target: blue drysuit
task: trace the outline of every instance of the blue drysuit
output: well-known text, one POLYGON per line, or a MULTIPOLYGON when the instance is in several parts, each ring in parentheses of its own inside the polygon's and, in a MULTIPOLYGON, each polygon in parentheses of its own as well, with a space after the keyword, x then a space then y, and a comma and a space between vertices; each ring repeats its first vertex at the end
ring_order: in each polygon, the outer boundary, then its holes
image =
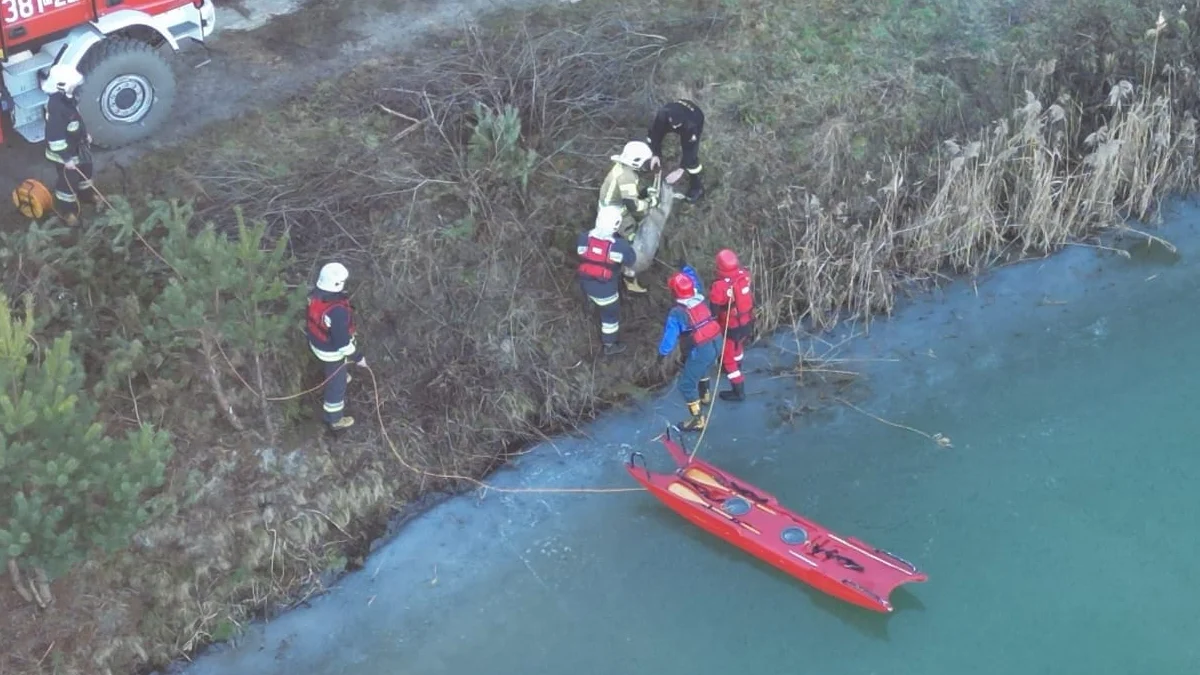
MULTIPOLYGON (((663 334, 658 349, 659 356, 665 357, 673 351, 677 343, 683 342, 682 346, 686 351, 686 357, 677 385, 678 390, 689 404, 700 400, 699 384, 702 379, 706 379, 710 370, 718 362, 720 337, 697 346, 692 344, 686 309, 707 300, 697 289, 697 294, 685 301, 679 301, 668 313, 665 321, 663 334)), ((691 266, 685 265, 681 271, 689 276, 698 290, 704 287, 695 271, 691 266)))

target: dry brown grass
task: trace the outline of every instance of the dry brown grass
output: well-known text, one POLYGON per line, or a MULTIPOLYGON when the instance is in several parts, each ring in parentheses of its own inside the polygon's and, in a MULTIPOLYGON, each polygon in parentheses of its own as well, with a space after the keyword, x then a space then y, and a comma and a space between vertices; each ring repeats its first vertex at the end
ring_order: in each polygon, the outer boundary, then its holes
MULTIPOLYGON (((298 263, 292 282, 308 284, 320 263, 335 256, 350 266, 364 349, 381 381, 379 405, 407 463, 439 473, 485 475, 513 448, 578 424, 611 404, 665 379, 652 365, 665 298, 663 264, 645 274, 652 297, 624 302, 622 322, 629 358, 600 362, 597 325, 575 287, 571 251, 575 236, 592 222, 596 187, 615 148, 643 131, 655 103, 668 95, 691 95, 710 113, 704 149, 712 189, 705 205, 675 209, 660 258, 687 254, 704 274, 717 247, 737 247, 756 274, 763 331, 810 322, 818 326, 892 310, 904 284, 984 269, 1002 259, 1033 255, 1152 211, 1159 197, 1194 181, 1195 124, 1171 99, 1194 89, 1190 70, 1176 63, 1170 81, 1116 86, 1111 101, 1045 97, 1077 74, 1027 64, 1031 89, 1011 116, 986 128, 930 112, 930 88, 957 72, 924 79, 929 56, 897 68, 895 53, 883 48, 836 88, 822 78, 873 29, 858 13, 827 54, 823 42, 799 43, 792 69, 760 42, 802 30, 786 17, 837 16, 844 4, 817 1, 782 5, 653 7, 635 24, 622 12, 594 18, 566 8, 520 21, 503 16, 488 30, 472 27, 421 46, 415 56, 379 62, 277 109, 218 126, 183 148, 151 158, 102 183, 135 199, 148 192, 192 198, 203 217, 230 224, 233 205, 289 234, 298 263), (471 148, 476 105, 519 113, 522 133, 516 143, 471 148)), ((1 595, 0 643, 16 646, 0 662, 2 672, 100 672, 182 657, 210 639, 225 639, 246 619, 319 591, 328 575, 362 553, 385 517, 417 495, 455 486, 405 470, 384 451, 367 376, 351 384, 351 410, 363 423, 335 444, 313 439, 316 422, 300 423, 266 462, 253 443, 234 434, 217 443, 196 429, 186 436, 156 517, 126 553, 90 563, 57 584, 58 607, 40 614, 1 595)), ((299 344, 295 370, 271 385, 282 395, 320 381, 299 344)), ((968 58, 952 43, 946 64, 968 58)))
POLYGON ((895 161, 881 182, 872 181, 874 212, 862 219, 849 219, 844 202, 829 208, 811 193, 786 190, 780 196, 781 227, 789 238, 755 236, 752 250, 780 274, 762 296, 765 313, 778 324, 797 324, 807 319, 820 327, 830 327, 840 315, 869 320, 874 313, 890 313, 899 283, 930 280, 950 274, 976 273, 1013 258, 1044 254, 1075 240, 1112 227, 1134 233, 1127 220, 1148 218, 1165 192, 1193 188, 1197 122, 1190 112, 1172 109, 1170 93, 1152 94, 1122 79, 1109 93, 1107 122, 1095 130, 1080 129, 1080 114, 1065 102, 1046 106, 1027 90, 1025 104, 969 141, 946 140, 921 181, 938 186, 927 198, 911 186, 895 161))

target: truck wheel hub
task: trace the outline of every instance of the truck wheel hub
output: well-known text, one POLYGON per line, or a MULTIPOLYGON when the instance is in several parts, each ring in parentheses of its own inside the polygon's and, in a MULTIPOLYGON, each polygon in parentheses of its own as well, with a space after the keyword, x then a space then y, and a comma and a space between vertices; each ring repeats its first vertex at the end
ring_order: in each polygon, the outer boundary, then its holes
POLYGON ((153 101, 153 90, 148 80, 140 75, 122 75, 109 82, 101 97, 101 106, 103 114, 110 122, 131 123, 139 122, 148 113, 153 101))

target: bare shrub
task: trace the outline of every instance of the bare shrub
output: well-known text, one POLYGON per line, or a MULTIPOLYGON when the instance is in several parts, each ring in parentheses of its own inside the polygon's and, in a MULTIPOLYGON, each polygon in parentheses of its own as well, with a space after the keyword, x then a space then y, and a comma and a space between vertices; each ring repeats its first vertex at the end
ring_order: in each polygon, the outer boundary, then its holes
POLYGON ((1081 113, 1066 100, 1046 106, 1028 91, 1024 105, 965 144, 947 139, 931 165, 937 188, 927 200, 909 186, 895 162, 887 184, 877 190, 873 218, 851 222, 825 210, 814 195, 799 196, 793 190, 780 195, 780 212, 787 221, 788 240, 753 241, 754 251, 767 250, 766 263, 783 276, 761 291, 768 325, 784 325, 810 318, 816 326, 829 327, 842 316, 869 321, 873 314, 891 311, 898 280, 932 280, 947 273, 979 272, 1008 256, 1042 254, 1099 230, 1124 227, 1128 218, 1145 219, 1165 194, 1191 186, 1196 148, 1196 120, 1189 111, 1177 111, 1170 103, 1171 92, 1157 93, 1122 81, 1111 89, 1108 122, 1073 144, 1070 130, 1081 127, 1081 113))

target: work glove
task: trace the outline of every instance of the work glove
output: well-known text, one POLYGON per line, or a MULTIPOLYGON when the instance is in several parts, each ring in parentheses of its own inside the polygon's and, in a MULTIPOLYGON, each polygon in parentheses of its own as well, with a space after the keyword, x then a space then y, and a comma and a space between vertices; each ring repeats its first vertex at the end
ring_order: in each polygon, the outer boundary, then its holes
POLYGON ((367 361, 364 357, 355 364, 364 369, 368 367, 367 361))
POLYGON ((651 158, 649 165, 650 170, 654 170, 661 166, 661 160, 657 155, 651 158))

